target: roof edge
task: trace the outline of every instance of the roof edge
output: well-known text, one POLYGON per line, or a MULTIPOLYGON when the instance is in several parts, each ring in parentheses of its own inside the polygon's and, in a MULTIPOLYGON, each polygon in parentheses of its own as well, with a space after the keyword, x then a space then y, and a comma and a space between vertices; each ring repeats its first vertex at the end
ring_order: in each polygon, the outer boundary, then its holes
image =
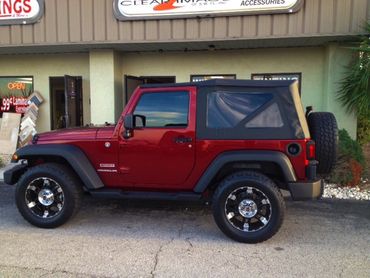
POLYGON ((239 79, 235 80, 231 79, 213 79, 211 80, 202 81, 196 82, 172 83, 150 84, 145 84, 138 86, 141 88, 150 88, 173 87, 186 87, 190 86, 199 87, 224 86, 239 87, 246 87, 244 86, 253 87, 289 87, 294 83, 298 81, 294 80, 249 80, 239 79))

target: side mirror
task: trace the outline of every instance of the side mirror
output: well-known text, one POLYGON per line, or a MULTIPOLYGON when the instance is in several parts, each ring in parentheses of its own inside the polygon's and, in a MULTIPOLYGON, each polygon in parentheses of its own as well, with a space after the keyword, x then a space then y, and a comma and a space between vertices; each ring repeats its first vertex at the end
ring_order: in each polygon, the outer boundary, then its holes
POLYGON ((123 122, 124 120, 124 124, 123 124, 125 129, 123 133, 123 137, 126 139, 128 139, 132 137, 132 132, 134 128, 134 116, 131 114, 129 114, 125 116, 123 122))
POLYGON ((129 114, 125 116, 123 121, 123 125, 125 129, 123 136, 126 139, 128 139, 133 136, 133 130, 136 128, 142 128, 146 126, 146 117, 142 115, 137 115, 129 114))
POLYGON ((134 129, 134 116, 131 114, 129 114, 124 117, 124 127, 126 130, 130 130, 134 129))

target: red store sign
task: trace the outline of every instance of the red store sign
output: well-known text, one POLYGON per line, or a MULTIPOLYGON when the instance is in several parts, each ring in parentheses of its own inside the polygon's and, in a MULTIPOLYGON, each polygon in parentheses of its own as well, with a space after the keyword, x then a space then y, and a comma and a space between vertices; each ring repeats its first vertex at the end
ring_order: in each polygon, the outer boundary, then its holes
POLYGON ((13 111, 17 113, 23 114, 25 113, 28 106, 27 102, 27 98, 22 97, 18 97, 12 96, 13 97, 8 97, 2 98, 2 102, 0 107, 0 111, 3 112, 8 112, 13 111))
POLYGON ((37 22, 44 13, 44 0, 0 0, 0 25, 26 24, 31 24, 37 22))

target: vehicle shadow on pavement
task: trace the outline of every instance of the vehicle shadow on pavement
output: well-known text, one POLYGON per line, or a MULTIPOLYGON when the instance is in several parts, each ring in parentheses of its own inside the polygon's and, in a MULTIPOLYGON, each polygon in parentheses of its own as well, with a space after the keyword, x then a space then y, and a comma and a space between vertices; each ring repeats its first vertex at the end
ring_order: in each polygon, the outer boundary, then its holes
POLYGON ((262 277, 261 271, 268 271, 271 277, 285 277, 287 272, 292 277, 307 276, 307 273, 320 277, 340 277, 343 272, 345 277, 368 277, 368 262, 370 235, 370 202, 361 201, 324 200, 311 202, 292 202, 288 200, 285 220, 279 232, 269 240, 260 244, 248 245, 237 243, 222 234, 214 222, 210 207, 195 203, 144 201, 104 200, 85 196, 81 210, 70 222, 56 229, 40 229, 29 224, 19 215, 14 200, 14 187, 0 185, 0 230, 2 263, 4 267, 0 267, 0 273, 36 273, 34 278, 46 273, 53 277, 54 273, 59 271, 69 277, 84 277, 79 274, 85 274, 89 277, 154 277, 154 273, 160 277, 231 277, 245 277, 247 272, 262 277), (52 242, 53 253, 44 245, 52 242), (45 266, 45 257, 48 262, 45 266))
MULTIPOLYGON (((14 187, 0 185, 0 230, 12 230, 20 228, 32 231, 33 233, 48 234, 74 234, 84 236, 117 237, 136 240, 149 239, 192 239, 200 242, 215 241, 229 243, 235 242, 223 235, 214 222, 211 207, 201 203, 191 202, 127 200, 95 199, 88 195, 84 196, 81 209, 73 219, 61 227, 51 230, 40 229, 32 226, 21 217, 14 203, 14 187)), ((322 235, 336 232, 349 236, 354 233, 363 234, 363 238, 370 240, 368 232, 370 228, 370 202, 363 201, 325 200, 306 202, 292 202, 286 197, 287 207, 285 215, 285 220, 279 232, 267 242, 282 245, 288 245, 299 243, 321 244, 327 242, 328 238, 322 235)))
MULTIPOLYGON (((148 230, 164 237, 172 237, 175 232, 195 234, 199 238, 210 240, 224 240, 228 242, 234 242, 220 232, 213 219, 211 206, 194 202, 181 202, 167 201, 113 200, 96 199, 85 196, 83 208, 70 226, 81 225, 93 226, 98 223, 106 227, 119 227, 123 230, 128 229, 135 230, 135 237, 148 237, 148 230)), ((321 236, 311 237, 313 233, 329 233, 336 229, 348 234, 370 230, 370 201, 335 200, 327 199, 309 202, 292 202, 290 198, 286 198, 286 207, 285 220, 279 232, 270 241, 286 242, 293 243, 294 241, 321 242, 321 236)))

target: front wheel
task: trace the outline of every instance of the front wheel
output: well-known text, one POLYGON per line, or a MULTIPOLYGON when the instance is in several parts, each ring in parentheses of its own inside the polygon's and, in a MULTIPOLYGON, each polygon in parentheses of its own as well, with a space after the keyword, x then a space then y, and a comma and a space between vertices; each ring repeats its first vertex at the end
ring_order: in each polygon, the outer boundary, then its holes
POLYGON ((279 229, 283 221, 285 210, 285 205, 284 200, 279 190, 274 182, 266 176, 257 172, 249 171, 244 171, 232 174, 222 181, 216 191, 213 197, 213 213, 215 221, 220 229, 228 236, 237 241, 247 243, 256 243, 264 241, 273 236, 279 229))
POLYGON ((63 224, 76 212, 79 207, 81 199, 82 189, 73 172, 65 166, 53 163, 46 163, 31 168, 21 177, 17 184, 15 195, 17 208, 21 214, 29 223, 42 228, 52 228, 57 227, 63 224))

